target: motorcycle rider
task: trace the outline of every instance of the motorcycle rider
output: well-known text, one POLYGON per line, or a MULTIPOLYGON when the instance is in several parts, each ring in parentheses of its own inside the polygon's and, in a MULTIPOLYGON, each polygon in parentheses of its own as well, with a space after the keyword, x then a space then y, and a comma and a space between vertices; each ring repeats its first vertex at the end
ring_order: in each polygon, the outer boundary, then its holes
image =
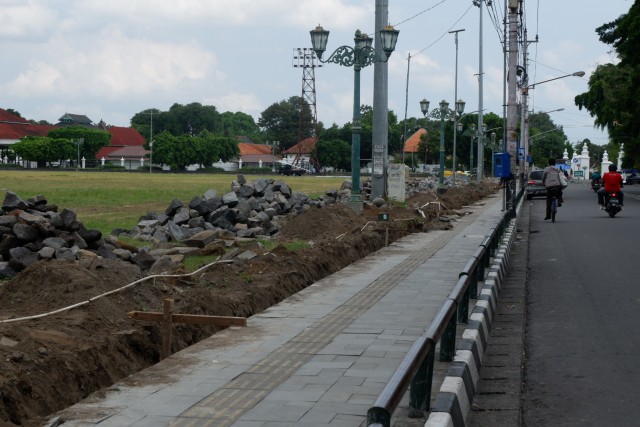
POLYGON ((602 177, 602 187, 597 192, 598 202, 602 210, 605 208, 605 197, 608 201, 608 194, 614 192, 618 194, 618 199, 622 208, 624 196, 621 190, 623 183, 623 179, 621 174, 617 173, 617 166, 611 163, 608 168, 609 172, 605 173, 602 177))
POLYGON ((548 220, 551 219, 551 207, 553 195, 556 195, 558 199, 558 208, 562 205, 563 201, 562 192, 562 186, 559 175, 561 172, 555 167, 556 161, 554 158, 549 158, 548 165, 544 170, 542 178, 542 182, 546 189, 546 215, 544 220, 548 220))

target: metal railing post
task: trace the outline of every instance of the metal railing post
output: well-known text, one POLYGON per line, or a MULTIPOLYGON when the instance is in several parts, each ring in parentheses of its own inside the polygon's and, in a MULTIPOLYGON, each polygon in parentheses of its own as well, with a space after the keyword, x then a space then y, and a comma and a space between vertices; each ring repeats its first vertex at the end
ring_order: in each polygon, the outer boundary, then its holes
POLYGON ((457 316, 453 315, 450 319, 448 323, 446 328, 443 333, 440 340, 440 352, 439 361, 452 361, 454 357, 455 353, 456 328, 457 326, 457 316))
POLYGON ((424 417, 425 413, 430 410, 431 393, 433 381, 433 373, 435 357, 435 346, 434 344, 421 365, 410 385, 409 408, 408 418, 420 418, 424 417))

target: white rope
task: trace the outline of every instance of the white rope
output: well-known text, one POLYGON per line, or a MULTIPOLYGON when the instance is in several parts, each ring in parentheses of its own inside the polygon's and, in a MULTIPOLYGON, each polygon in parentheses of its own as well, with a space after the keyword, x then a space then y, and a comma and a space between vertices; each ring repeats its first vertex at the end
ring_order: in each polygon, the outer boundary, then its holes
POLYGON ((88 304, 106 296, 119 292, 137 284, 144 282, 150 279, 161 278, 171 278, 186 277, 194 275, 216 264, 223 263, 230 263, 234 260, 221 260, 219 261, 215 261, 200 268, 191 273, 187 273, 170 275, 150 275, 121 287, 96 296, 84 301, 65 307, 53 311, 30 316, 10 319, 0 320, 0 324, 36 319, 46 317, 76 308, 88 304))

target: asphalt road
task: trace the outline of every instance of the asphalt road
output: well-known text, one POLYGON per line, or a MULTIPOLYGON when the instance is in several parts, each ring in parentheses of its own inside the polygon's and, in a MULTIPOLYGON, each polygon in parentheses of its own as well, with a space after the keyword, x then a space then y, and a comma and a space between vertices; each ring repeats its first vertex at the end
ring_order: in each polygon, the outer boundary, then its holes
POLYGON ((595 193, 585 184, 571 184, 565 191, 565 204, 559 209, 556 222, 544 221, 544 200, 538 197, 531 202, 528 269, 524 380, 521 399, 521 415, 524 426, 623 426, 640 425, 640 310, 640 185, 625 187, 625 208, 616 218, 609 218, 597 205, 595 193))

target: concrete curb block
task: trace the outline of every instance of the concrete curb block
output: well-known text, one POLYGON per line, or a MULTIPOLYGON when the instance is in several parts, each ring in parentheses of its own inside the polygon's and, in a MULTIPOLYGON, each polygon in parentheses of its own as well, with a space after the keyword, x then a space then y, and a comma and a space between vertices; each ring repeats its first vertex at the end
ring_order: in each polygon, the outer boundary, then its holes
POLYGON ((456 350, 454 361, 449 369, 429 414, 425 427, 465 427, 480 376, 479 374, 484 354, 487 346, 493 320, 496 313, 500 290, 507 273, 510 251, 516 235, 515 218, 505 231, 504 238, 495 255, 478 296, 475 306, 469 316, 469 321, 456 350))

